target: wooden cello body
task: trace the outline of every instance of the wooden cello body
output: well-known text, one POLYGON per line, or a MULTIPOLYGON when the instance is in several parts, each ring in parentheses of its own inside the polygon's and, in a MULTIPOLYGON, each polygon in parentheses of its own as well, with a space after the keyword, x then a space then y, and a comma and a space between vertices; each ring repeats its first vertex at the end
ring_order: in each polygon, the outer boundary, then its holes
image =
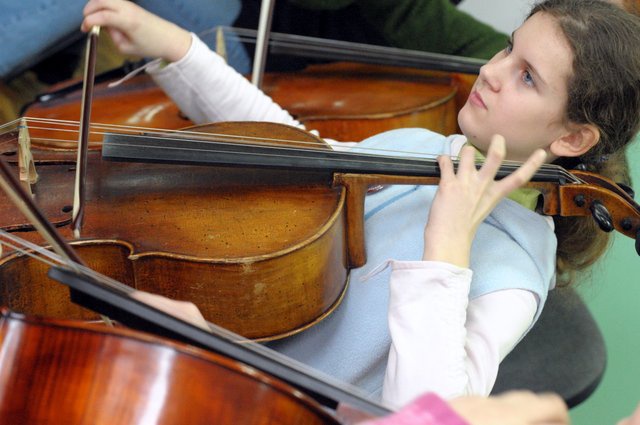
POLYGON ((0 414, 3 423, 49 425, 64 423, 70 425, 104 425, 253 424, 338 424, 338 420, 308 396, 275 378, 229 358, 132 330, 116 329, 65 320, 41 319, 16 314, 2 308, 0 315, 0 414))
MULTIPOLYGON (((208 320, 245 337, 261 340, 282 337, 305 329, 328 315, 339 303, 348 283, 348 273, 344 213, 345 196, 343 187, 332 187, 330 173, 293 173, 271 170, 162 164, 115 163, 102 160, 98 150, 89 151, 87 193, 84 223, 81 238, 75 237, 70 226, 75 158, 73 151, 39 151, 33 150, 39 181, 32 186, 36 202, 83 259, 91 267, 134 288, 194 302, 208 320)), ((17 311, 53 317, 89 319, 97 316, 71 304, 64 288, 46 277, 46 266, 16 251, 5 249, 0 261, 1 302, 17 311)), ((269 137, 323 143, 318 139, 296 128, 265 123, 222 123, 207 129, 218 134, 258 135, 267 131, 269 137)), ((0 193, 2 229, 19 232, 21 237, 42 244, 37 233, 4 195, 0 193)), ((15 154, 16 143, 5 142, 2 150, 5 156, 15 154)))
MULTIPOLYGON (((300 72, 267 73, 264 77, 262 90, 310 130, 318 130, 322 137, 342 141, 358 141, 378 133, 395 128, 421 127, 445 134, 457 132, 457 111, 463 106, 475 76, 471 75, 386 66, 339 62, 311 66, 300 72)), ((97 84, 93 96, 93 122, 165 129, 180 129, 193 124, 147 75, 138 75, 118 86, 109 88, 107 82, 97 84)), ((71 89, 78 84, 68 83, 45 95, 25 109, 23 115, 35 118, 78 121, 80 113, 80 91, 71 89)))

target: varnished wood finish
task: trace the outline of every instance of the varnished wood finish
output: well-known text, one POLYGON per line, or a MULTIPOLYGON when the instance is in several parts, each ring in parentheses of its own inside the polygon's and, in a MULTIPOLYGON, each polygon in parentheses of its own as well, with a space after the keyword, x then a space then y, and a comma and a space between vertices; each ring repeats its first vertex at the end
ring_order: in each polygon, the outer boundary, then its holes
POLYGON ((404 68, 348 63, 334 63, 311 66, 298 74, 274 73, 265 75, 263 88, 275 101, 289 111, 309 129, 318 130, 323 137, 344 141, 359 141, 381 132, 396 128, 420 127, 444 134, 455 133, 457 128, 457 112, 461 106, 456 97, 461 82, 453 74, 404 68))
MULTIPOLYGON (((313 325, 336 307, 346 289, 348 270, 344 231, 344 188, 331 188, 331 175, 253 169, 105 162, 96 150, 89 157, 85 218, 80 240, 74 237, 68 226, 58 228, 90 267, 136 288, 194 302, 208 320, 249 338, 266 339, 285 336, 313 325)), ((59 285, 45 277, 46 268, 37 262, 6 249, 0 263, 1 303, 19 312, 65 318, 87 318, 87 314, 69 303, 59 285)), ((321 141, 298 129, 267 123, 223 123, 212 127, 214 132, 231 134, 238 131, 250 137, 268 128, 268 135, 279 139, 321 141)), ((72 167, 64 162, 59 172, 42 173, 35 187, 36 201, 56 205, 71 204, 72 185, 61 188, 60 176, 72 167), (55 192, 62 201, 52 198, 55 192)), ((17 228, 25 221, 4 194, 0 194, 0 215, 3 228, 17 228)), ((22 231, 19 236, 42 244, 37 233, 22 231)))
MULTIPOLYGON (((93 95, 92 122, 140 127, 145 127, 169 129, 179 129, 192 125, 192 122, 182 115, 173 101, 144 73, 117 86, 109 88, 107 83, 96 84, 93 95)), ((38 102, 29 106, 23 114, 25 116, 77 122, 80 117, 80 107, 81 91, 74 91, 63 96, 44 102, 38 102)), ((77 138, 70 137, 69 133, 62 131, 52 132, 50 128, 40 132, 37 127, 31 129, 34 147, 57 148, 75 148, 77 138)), ((95 133, 91 135, 92 148, 99 149, 102 136, 95 133)), ((65 84, 60 84, 52 89, 62 88, 65 84)))
POLYGON ((3 309, 0 319, 0 413, 3 423, 18 425, 102 425, 263 424, 338 424, 337 420, 313 400, 281 381, 230 359, 185 345, 133 331, 59 320, 47 320, 21 316, 3 309))
MULTIPOLYGON (((292 73, 266 73, 262 89, 275 101, 310 129, 318 130, 323 137, 343 141, 358 141, 386 130, 408 127, 423 127, 446 135, 457 132, 457 111, 462 107, 475 76, 413 69, 346 63, 313 65, 303 71, 292 73)), ((177 107, 147 75, 141 74, 116 87, 108 88, 106 82, 95 86, 92 121, 98 123, 169 129, 179 129, 191 124, 180 112, 177 107)), ((25 112, 25 116, 75 121, 80 118, 79 92, 73 92, 56 99, 32 104, 25 112)), ((63 140, 65 133, 57 133, 48 138, 52 141, 37 141, 49 147, 68 147, 74 144, 54 142, 53 139, 63 140)), ((94 149, 99 147, 100 138, 93 136, 94 149)))

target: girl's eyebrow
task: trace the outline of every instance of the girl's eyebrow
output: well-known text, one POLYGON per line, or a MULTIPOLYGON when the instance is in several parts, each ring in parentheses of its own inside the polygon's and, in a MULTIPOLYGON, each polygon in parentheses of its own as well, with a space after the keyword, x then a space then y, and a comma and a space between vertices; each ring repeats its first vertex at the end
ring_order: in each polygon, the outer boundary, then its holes
MULTIPOLYGON (((526 68, 528 68, 532 74, 534 74, 536 81, 537 81, 543 85, 548 86, 547 82, 545 80, 542 76, 537 70, 530 62, 525 59, 522 59, 525 64, 526 68)), ((519 30, 515 29, 512 33, 510 37, 510 41, 512 46, 512 49, 515 45, 515 38, 516 32, 519 30)))

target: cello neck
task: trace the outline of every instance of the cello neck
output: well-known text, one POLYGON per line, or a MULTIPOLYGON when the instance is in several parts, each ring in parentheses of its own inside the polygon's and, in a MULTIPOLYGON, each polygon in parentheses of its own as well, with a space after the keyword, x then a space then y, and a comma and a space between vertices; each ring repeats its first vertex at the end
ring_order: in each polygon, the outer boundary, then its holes
MULTIPOLYGON (((440 173, 436 158, 398 156, 398 152, 382 151, 375 154, 369 153, 344 152, 315 148, 302 148, 252 143, 242 143, 220 140, 201 140, 185 138, 160 138, 156 136, 117 134, 106 134, 103 141, 102 153, 103 159, 115 161, 186 164, 194 165, 251 167, 334 173, 369 174, 408 177, 439 177, 440 173)), ((559 166, 546 166, 534 177, 534 181, 547 182, 561 182, 571 179, 571 175, 559 166)), ((505 178, 521 164, 507 164, 498 171, 496 179, 505 178)), ((458 163, 454 159, 454 167, 458 163)))

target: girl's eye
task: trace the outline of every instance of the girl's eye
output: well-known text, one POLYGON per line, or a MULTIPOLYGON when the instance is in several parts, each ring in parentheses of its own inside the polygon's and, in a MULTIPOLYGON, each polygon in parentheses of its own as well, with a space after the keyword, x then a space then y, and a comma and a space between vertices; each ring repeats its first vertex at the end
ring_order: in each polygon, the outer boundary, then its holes
MULTIPOLYGON (((528 70, 525 69, 522 73, 522 80, 526 85, 531 87, 535 86, 535 83, 531 74, 528 70)), ((508 55, 513 51, 513 40, 508 40, 507 45, 504 50, 505 54, 508 55)))
POLYGON ((505 49, 504 49, 507 54, 511 53, 513 49, 513 42, 510 40, 509 40, 505 49))

